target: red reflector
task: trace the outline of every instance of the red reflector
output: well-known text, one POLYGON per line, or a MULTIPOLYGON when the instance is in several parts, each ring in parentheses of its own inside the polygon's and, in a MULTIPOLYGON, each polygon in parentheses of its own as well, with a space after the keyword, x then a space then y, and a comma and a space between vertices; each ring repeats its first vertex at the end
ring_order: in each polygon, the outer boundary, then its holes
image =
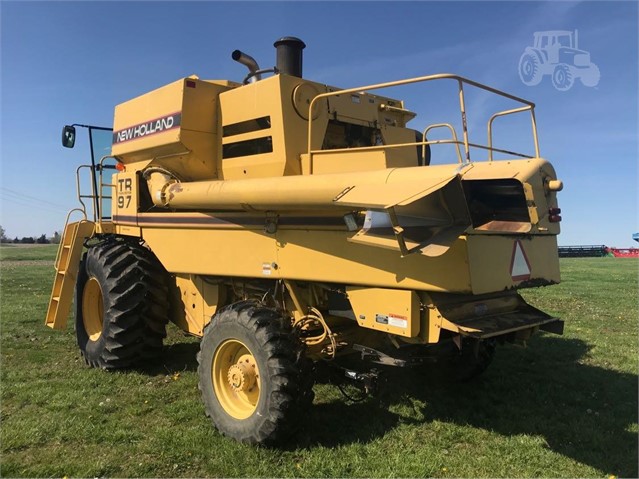
POLYGON ((556 207, 553 207, 549 208, 549 214, 552 215, 559 215, 561 212, 561 208, 556 207))
POLYGON ((115 164, 115 166, 118 171, 125 171, 126 168, 124 164, 119 162, 115 164))
POLYGON ((562 218, 560 215, 552 215, 549 217, 549 221, 555 223, 561 222, 562 218))
POLYGON ((186 80, 186 87, 193 88, 197 87, 196 86, 196 82, 192 80, 186 80))

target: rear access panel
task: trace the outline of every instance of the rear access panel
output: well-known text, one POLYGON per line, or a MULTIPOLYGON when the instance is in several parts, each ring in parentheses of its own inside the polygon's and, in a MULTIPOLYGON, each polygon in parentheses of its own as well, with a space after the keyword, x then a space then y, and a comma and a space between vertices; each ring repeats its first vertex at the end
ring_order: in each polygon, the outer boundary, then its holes
POLYGON ((407 337, 414 337, 419 333, 420 315, 420 301, 418 296, 414 291, 404 290, 360 287, 350 286, 346 288, 348 297, 359 325, 371 329, 407 337))

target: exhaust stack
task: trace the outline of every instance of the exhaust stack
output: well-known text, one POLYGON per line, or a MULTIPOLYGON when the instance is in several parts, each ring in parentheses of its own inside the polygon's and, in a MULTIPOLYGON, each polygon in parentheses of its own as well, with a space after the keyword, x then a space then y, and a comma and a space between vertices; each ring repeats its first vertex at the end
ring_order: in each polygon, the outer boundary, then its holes
POLYGON ((247 54, 239 50, 234 50, 232 53, 232 59, 244 65, 249 69, 250 75, 248 82, 251 83, 261 80, 261 74, 257 73, 260 68, 257 62, 254 58, 247 54))
POLYGON ((303 56, 302 51, 306 46, 304 42, 298 38, 294 37, 283 37, 275 42, 274 45, 277 49, 276 68, 279 73, 281 73, 297 77, 302 78, 302 64, 303 56))

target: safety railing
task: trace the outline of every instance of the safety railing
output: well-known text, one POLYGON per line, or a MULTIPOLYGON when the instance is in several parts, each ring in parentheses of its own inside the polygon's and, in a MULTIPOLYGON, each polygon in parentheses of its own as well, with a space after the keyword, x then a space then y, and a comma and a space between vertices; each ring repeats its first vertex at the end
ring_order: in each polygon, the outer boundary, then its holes
POLYGON ((498 152, 525 158, 530 158, 534 156, 494 147, 492 136, 492 125, 496 118, 526 111, 530 112, 531 122, 535 152, 535 157, 540 157, 536 122, 534 112, 535 104, 529 101, 494 88, 457 75, 444 73, 390 82, 376 84, 360 87, 334 91, 317 95, 312 100, 309 105, 308 146, 307 150, 310 164, 310 172, 313 173, 313 166, 314 156, 324 154, 341 152, 382 150, 412 146, 416 147, 421 146, 424 154, 427 145, 446 144, 452 144, 456 145, 459 163, 471 163, 471 148, 483 149, 489 152, 489 161, 493 161, 493 152, 498 152), (312 148, 313 142, 313 117, 311 113, 316 103, 329 97, 369 91, 417 83, 427 82, 436 80, 454 80, 458 83, 459 106, 463 135, 463 139, 459 140, 452 125, 445 123, 434 124, 427 127, 424 132, 423 140, 408 143, 380 145, 352 148, 346 148, 325 150, 312 148), (491 116, 488 122, 488 134, 487 145, 472 143, 469 139, 464 91, 464 85, 468 85, 497 95, 525 105, 518 108, 500 111, 491 116), (451 132, 452 138, 441 140, 427 140, 425 133, 435 128, 448 128, 451 132), (463 157, 461 151, 462 145, 464 149, 463 157))
POLYGON ((74 211, 82 212, 85 220, 88 220, 88 213, 89 207, 85 201, 90 199, 92 222, 98 222, 111 219, 111 215, 105 215, 102 213, 109 210, 105 205, 105 201, 111 201, 113 194, 104 194, 105 187, 113 189, 116 186, 110 183, 105 183, 104 174, 104 170, 115 170, 116 166, 103 163, 109 159, 117 160, 112 156, 108 155, 101 158, 100 162, 94 167, 91 165, 80 165, 76 170, 76 195, 81 207, 73 209, 70 213, 74 211), (82 186, 83 182, 81 176, 83 170, 88 170, 92 177, 90 182, 91 188, 90 194, 83 191, 82 186), (96 174, 96 169, 98 173, 98 181, 93 181, 96 174))
POLYGON ((113 195, 112 193, 115 189, 115 184, 111 183, 105 183, 104 174, 104 170, 116 170, 117 160, 114 156, 106 155, 101 158, 98 165, 99 173, 99 186, 98 199, 100 207, 100 222, 103 220, 110 220, 112 216, 110 215, 104 215, 103 213, 110 210, 105 207, 105 200, 111 202, 113 195), (108 160, 114 160, 116 164, 110 165, 104 162, 108 160), (105 187, 110 194, 104 194, 105 187))
POLYGON ((83 200, 91 199, 91 203, 93 214, 93 221, 95 221, 97 212, 96 203, 96 199, 97 197, 95 189, 95 182, 91 181, 91 194, 83 194, 81 186, 82 184, 81 177, 81 173, 84 169, 88 169, 93 176, 93 167, 90 165, 80 165, 76 170, 76 193, 78 201, 81 205, 81 208, 77 208, 71 211, 77 210, 81 210, 86 220, 88 216, 87 211, 87 206, 83 200))

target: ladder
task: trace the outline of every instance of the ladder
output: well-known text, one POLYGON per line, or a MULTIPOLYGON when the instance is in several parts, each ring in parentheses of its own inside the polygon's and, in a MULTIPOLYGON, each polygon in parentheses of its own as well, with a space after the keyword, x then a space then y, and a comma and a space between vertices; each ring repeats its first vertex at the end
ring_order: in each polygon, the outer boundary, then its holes
POLYGON ((55 265, 56 274, 46 317, 45 324, 53 329, 66 329, 67 322, 79 269, 80 258, 85 240, 93 235, 95 228, 94 222, 84 219, 79 221, 66 224, 57 255, 55 265))

